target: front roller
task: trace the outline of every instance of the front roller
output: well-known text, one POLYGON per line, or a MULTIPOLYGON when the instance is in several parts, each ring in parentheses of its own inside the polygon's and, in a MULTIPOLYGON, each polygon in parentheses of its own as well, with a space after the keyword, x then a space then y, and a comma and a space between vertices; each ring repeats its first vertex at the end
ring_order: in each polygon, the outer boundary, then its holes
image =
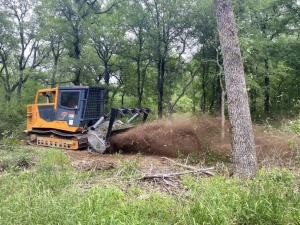
POLYGON ((146 120, 148 115, 151 111, 150 109, 146 108, 112 108, 111 111, 108 115, 102 116, 88 131, 88 140, 89 146, 93 150, 99 153, 103 154, 108 147, 110 146, 109 141, 110 135, 111 137, 112 130, 115 125, 116 128, 116 122, 122 126, 118 126, 118 131, 120 131, 128 129, 129 124, 140 115, 143 115, 142 122, 143 124, 146 120), (118 115, 125 116, 126 114, 130 114, 131 116, 129 120, 128 120, 125 125, 123 122, 119 121, 115 121, 115 119, 118 115), (110 114, 110 117, 109 121, 104 122, 107 117, 110 114))

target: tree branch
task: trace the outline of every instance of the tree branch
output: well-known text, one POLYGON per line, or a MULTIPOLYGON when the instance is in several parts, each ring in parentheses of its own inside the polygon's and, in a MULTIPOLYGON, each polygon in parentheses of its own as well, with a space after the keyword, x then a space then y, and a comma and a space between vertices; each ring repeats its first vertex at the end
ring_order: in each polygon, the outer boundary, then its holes
POLYGON ((210 170, 215 169, 212 167, 210 168, 206 168, 193 170, 191 171, 179 172, 164 174, 154 174, 146 175, 138 179, 142 180, 149 179, 160 178, 162 179, 177 176, 189 174, 194 173, 204 173, 211 176, 213 175, 215 175, 208 170, 210 170))

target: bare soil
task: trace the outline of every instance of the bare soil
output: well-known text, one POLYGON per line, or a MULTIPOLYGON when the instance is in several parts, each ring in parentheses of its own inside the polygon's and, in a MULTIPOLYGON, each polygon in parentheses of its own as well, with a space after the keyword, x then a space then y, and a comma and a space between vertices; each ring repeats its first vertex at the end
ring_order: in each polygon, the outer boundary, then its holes
MULTIPOLYGON (((114 136, 110 138, 111 146, 107 152, 103 155, 85 150, 81 151, 66 151, 72 162, 75 167, 81 170, 88 170, 92 169, 105 170, 116 167, 122 160, 136 160, 137 153, 139 156, 141 171, 149 173, 154 171, 164 173, 172 170, 172 165, 162 157, 172 158, 187 163, 187 158, 192 155, 199 157, 199 166, 203 165, 208 156, 208 152, 222 158, 230 157, 231 153, 230 136, 228 122, 225 126, 225 138, 221 141, 221 122, 219 118, 203 117, 197 119, 193 119, 178 117, 173 122, 162 120, 146 123, 114 136)), ((254 126, 255 141, 258 159, 260 163, 267 164, 271 164, 275 162, 280 165, 286 165, 291 162, 295 154, 288 144, 290 140, 296 140, 295 136, 278 131, 274 132, 268 131, 264 131, 260 126, 254 126)))

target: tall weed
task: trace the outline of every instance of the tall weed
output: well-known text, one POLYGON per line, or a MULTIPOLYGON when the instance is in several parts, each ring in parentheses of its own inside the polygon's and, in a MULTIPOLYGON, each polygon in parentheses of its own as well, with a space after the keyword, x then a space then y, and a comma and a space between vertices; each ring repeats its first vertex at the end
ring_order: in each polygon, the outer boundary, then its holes
POLYGON ((243 202, 243 208, 239 216, 241 224, 281 224, 296 224, 300 222, 299 216, 300 209, 299 182, 297 177, 289 171, 282 169, 275 169, 270 172, 265 170, 261 170, 258 176, 253 181, 249 181, 248 185, 247 195, 243 202))
POLYGON ((188 224, 279 224, 300 224, 299 216, 300 208, 299 178, 293 173, 289 171, 280 169, 275 169, 271 171, 261 170, 259 174, 255 179, 244 181, 232 179, 226 179, 218 176, 208 179, 202 179, 196 183, 191 180, 187 182, 190 186, 190 198, 184 211, 184 222, 188 224))

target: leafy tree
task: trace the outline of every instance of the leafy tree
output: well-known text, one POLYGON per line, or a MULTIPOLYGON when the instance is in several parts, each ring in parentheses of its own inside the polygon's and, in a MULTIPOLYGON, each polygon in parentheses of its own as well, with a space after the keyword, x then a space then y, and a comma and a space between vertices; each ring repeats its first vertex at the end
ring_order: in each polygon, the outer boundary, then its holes
MULTIPOLYGON (((278 93, 278 86, 277 79, 282 80, 281 72, 279 72, 278 65, 283 65, 282 60, 282 54, 274 54, 280 45, 280 49, 285 48, 285 42, 283 42, 281 37, 285 36, 285 38, 294 35, 294 31, 296 14, 290 9, 296 9, 296 1, 292 0, 285 1, 277 0, 270 0, 266 1, 238 1, 236 5, 237 16, 240 30, 240 33, 244 59, 245 71, 249 76, 249 90, 251 102, 251 113, 257 113, 258 109, 263 108, 265 116, 271 116, 271 110, 273 107, 273 115, 275 111, 279 112, 280 105, 274 103, 278 102, 278 96, 282 95, 278 93), (263 105, 257 105, 263 101, 263 105)), ((284 88, 282 81, 280 87, 284 88)), ((292 40, 288 45, 294 42, 292 40)), ((284 51, 285 56, 287 51, 284 51)))
POLYGON ((167 79, 169 83, 168 86, 168 111, 170 119, 172 119, 172 116, 174 109, 180 100, 186 93, 187 91, 190 87, 198 73, 201 67, 196 60, 194 60, 186 64, 184 61, 174 61, 177 63, 173 66, 173 70, 171 70, 170 61, 167 65, 167 70, 166 68, 167 75, 167 79), (177 85, 172 84, 175 80, 177 85), (182 81, 177 81, 180 80, 182 81))
POLYGON ((216 68, 218 68, 216 62, 216 49, 219 45, 217 35, 217 31, 216 18, 214 17, 214 13, 213 2, 210 0, 206 0, 198 3, 196 7, 198 12, 195 22, 195 26, 194 35, 197 41, 199 46, 201 46, 196 57, 201 65, 201 71, 200 75, 201 81, 201 86, 199 83, 201 90, 200 109, 202 113, 208 113, 208 103, 211 102, 210 107, 211 112, 215 101, 215 100, 219 100, 217 95, 215 86, 218 82, 218 79, 216 79, 216 68))
POLYGON ((96 83, 103 83, 106 90, 104 95, 105 103, 108 104, 108 98, 110 81, 115 69, 114 68, 113 58, 118 52, 120 47, 120 43, 122 43, 124 35, 122 29, 119 29, 118 25, 120 21, 120 17, 118 20, 118 14, 112 10, 110 11, 115 16, 109 16, 104 14, 102 15, 98 15, 98 18, 94 20, 91 26, 91 38, 92 46, 97 55, 97 56, 101 63, 101 68, 97 69, 95 79, 96 83))
POLYGON ((36 0, 12 1, 6 1, 0 0, 2 13, 6 13, 6 18, 10 21, 10 25, 12 25, 13 29, 5 29, 9 31, 12 38, 6 41, 6 48, 2 49, 5 51, 4 55, 6 66, 7 67, 8 63, 11 67, 10 69, 6 68, 5 75, 7 94, 7 100, 10 100, 10 94, 17 88, 17 96, 20 100, 21 96, 22 86, 28 79, 31 71, 39 66, 47 55, 47 51, 43 47, 40 41, 35 39, 39 29, 39 24, 37 20, 37 15, 34 10, 36 5, 36 0), (13 71, 17 71, 18 75, 12 85, 7 85, 11 80, 8 79, 12 76, 13 71), (11 46, 16 44, 16 40, 18 44, 14 48, 13 52, 11 46), (11 40, 11 44, 7 42, 11 40), (27 67, 29 71, 26 71, 27 67))
POLYGON ((15 78, 12 74, 13 59, 12 61, 14 51, 16 51, 16 46, 18 42, 17 38, 11 35, 13 32, 13 23, 9 20, 8 15, 7 15, 2 11, 0 11, 0 21, 1 19, 0 28, 0 63, 1 67, 0 72, 0 76, 2 83, 4 87, 5 93, 3 93, 7 102, 10 102, 12 92, 14 91, 17 86, 17 84, 11 86, 12 80, 13 79, 15 78))
POLYGON ((78 85, 81 83, 82 67, 81 56, 82 58, 82 50, 87 41, 87 36, 86 38, 87 31, 87 27, 88 19, 92 11, 91 10, 84 0, 75 1, 71 0, 57 0, 53 1, 47 1, 43 3, 47 6, 46 9, 51 11, 57 18, 56 23, 59 27, 63 27, 64 29, 55 30, 60 32, 55 35, 63 37, 65 47, 68 51, 68 55, 71 60, 69 61, 71 65, 69 69, 73 72, 74 75, 72 81, 73 85, 78 85))
POLYGON ((50 9, 49 1, 42 2, 42 4, 38 5, 37 8, 39 15, 41 26, 40 32, 37 38, 44 40, 45 46, 47 46, 49 50, 49 57, 45 62, 43 66, 45 70, 48 74, 47 78, 44 78, 46 83, 50 85, 51 87, 55 87, 58 83, 58 79, 62 72, 64 71, 60 71, 60 66, 62 66, 62 59, 66 51, 66 48, 64 44, 64 38, 65 26, 60 24, 59 12, 50 9), (49 82, 48 77, 51 77, 49 82))
POLYGON ((135 0, 128 3, 124 8, 124 14, 126 18, 124 24, 124 28, 127 35, 124 40, 123 48, 120 53, 123 57, 127 58, 135 64, 135 71, 132 72, 136 74, 136 93, 138 98, 137 105, 139 107, 141 107, 143 98, 144 90, 146 79, 147 71, 152 62, 151 50, 150 46, 151 40, 148 34, 150 30, 150 24, 149 17, 146 10, 144 12, 144 6, 141 1, 135 0))
MULTIPOLYGON (((180 40, 186 40, 184 36, 188 33, 190 26, 190 14, 193 2, 189 1, 181 1, 169 0, 163 1, 155 0, 150 2, 144 0, 145 9, 149 16, 150 26, 150 30, 149 34, 152 40, 153 59, 155 63, 157 72, 157 85, 158 107, 158 117, 161 118, 163 114, 164 92, 166 65, 168 59, 171 51, 173 47, 180 43, 180 40)), ((180 44, 179 47, 180 50, 180 44)))

